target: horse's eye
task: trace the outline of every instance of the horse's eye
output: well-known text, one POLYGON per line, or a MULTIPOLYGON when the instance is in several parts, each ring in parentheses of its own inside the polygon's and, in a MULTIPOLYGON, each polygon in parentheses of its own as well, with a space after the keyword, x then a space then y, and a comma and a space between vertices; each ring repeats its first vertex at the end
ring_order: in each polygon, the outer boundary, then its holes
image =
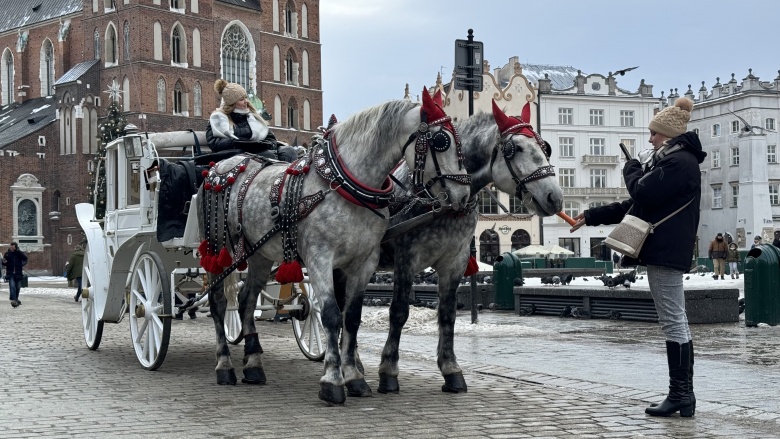
POLYGON ((449 137, 445 132, 440 131, 433 135, 431 140, 431 144, 433 149, 438 152, 443 152, 447 150, 450 146, 451 142, 450 135, 449 137))
POLYGON ((511 160, 514 156, 516 152, 516 145, 511 140, 506 142, 505 142, 502 149, 503 149, 503 154, 506 159, 510 159, 511 160))
POLYGON ((551 156, 552 150, 550 144, 546 141, 544 141, 544 145, 542 147, 543 151, 547 158, 550 158, 551 156))

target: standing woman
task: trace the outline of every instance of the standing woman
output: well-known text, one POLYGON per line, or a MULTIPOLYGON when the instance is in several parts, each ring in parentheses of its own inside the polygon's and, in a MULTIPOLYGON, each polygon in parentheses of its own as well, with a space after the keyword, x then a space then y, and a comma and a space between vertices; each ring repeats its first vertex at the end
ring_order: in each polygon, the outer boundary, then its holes
POLYGON ((733 242, 729 245, 727 254, 726 261, 729 265, 729 269, 732 279, 739 279, 738 264, 740 257, 739 253, 737 249, 737 244, 733 242))
POLYGON ((279 144, 265 121, 249 101, 246 91, 239 83, 229 83, 223 79, 217 79, 214 85, 214 90, 222 97, 222 106, 211 114, 206 132, 207 141, 212 152, 217 152, 232 149, 236 149, 274 159, 291 162, 297 159, 297 151, 293 148, 279 144))
MULTIPOLYGON (((700 193, 701 181, 699 165, 706 156, 696 133, 686 132, 694 102, 686 98, 678 98, 673 106, 666 108, 655 115, 649 124, 650 142, 653 146, 643 163, 636 159, 628 160, 624 167, 623 176, 631 199, 587 210, 574 218, 578 222, 571 228, 572 232, 585 225, 618 224, 628 212, 650 223, 655 223, 683 206, 682 210, 657 227, 647 238, 635 264, 647 266, 648 282, 660 323, 666 339, 666 350, 670 381, 668 396, 664 401, 647 408, 645 413, 655 416, 668 416, 679 411, 682 417, 694 416, 696 401, 693 391, 693 344, 685 309, 685 299, 682 277, 691 267, 700 213, 700 193)), ((627 265, 628 258, 624 256, 623 265, 627 265)))
POLYGON ((6 278, 9 284, 11 306, 15 308, 20 305, 22 301, 18 300, 23 278, 23 267, 27 264, 28 258, 18 247, 17 242, 11 242, 9 250, 3 255, 2 262, 6 269, 6 278))

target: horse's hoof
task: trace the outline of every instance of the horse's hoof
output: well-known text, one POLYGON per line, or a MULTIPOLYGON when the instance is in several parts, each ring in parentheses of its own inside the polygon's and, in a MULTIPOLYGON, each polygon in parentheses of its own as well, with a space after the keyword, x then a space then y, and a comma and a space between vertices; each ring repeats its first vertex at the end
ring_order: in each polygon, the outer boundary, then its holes
POLYGON ((385 374, 379 374, 379 385, 377 391, 382 394, 395 393, 399 393, 399 384, 397 376, 392 376, 385 374))
POLYGON ((464 378, 461 372, 444 375, 445 383, 442 387, 442 392, 453 393, 463 393, 467 392, 467 386, 464 378))
POLYGON ((237 379, 234 369, 220 369, 216 371, 217 375, 217 383, 220 385, 236 385, 237 379))
POLYGON ((346 399, 346 396, 343 385, 334 385, 330 383, 320 383, 321 388, 319 392, 319 399, 324 401, 331 405, 343 405, 346 399))
POLYGON ((243 369, 244 378, 242 379, 242 383, 259 385, 266 384, 266 377, 263 369, 258 367, 252 367, 243 369))
POLYGON ((369 397, 373 396, 372 391, 364 379, 356 379, 346 383, 347 391, 348 395, 352 397, 369 397))

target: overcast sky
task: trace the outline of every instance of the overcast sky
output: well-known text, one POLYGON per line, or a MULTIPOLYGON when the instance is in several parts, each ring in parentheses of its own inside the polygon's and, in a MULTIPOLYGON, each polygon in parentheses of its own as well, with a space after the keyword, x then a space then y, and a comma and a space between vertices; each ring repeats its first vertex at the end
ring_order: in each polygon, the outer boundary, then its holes
POLYGON ((738 81, 747 76, 749 67, 763 81, 774 80, 780 68, 780 3, 776 0, 660 0, 646 1, 624 0, 534 0, 321 0, 320 21, 322 51, 323 121, 335 113, 340 120, 367 107, 403 96, 405 84, 409 82, 411 94, 419 95, 423 87, 435 84, 436 75, 440 70, 445 83, 451 79, 454 61, 454 40, 467 38, 467 29, 473 28, 475 40, 485 43, 484 57, 493 68, 503 66, 513 56, 518 56, 521 63, 573 66, 586 74, 607 72, 635 66, 639 68, 617 79, 621 88, 636 91, 641 79, 654 86, 654 97, 675 87, 682 96, 690 83, 696 93, 704 81, 709 89, 718 76, 723 84, 735 73, 738 81))

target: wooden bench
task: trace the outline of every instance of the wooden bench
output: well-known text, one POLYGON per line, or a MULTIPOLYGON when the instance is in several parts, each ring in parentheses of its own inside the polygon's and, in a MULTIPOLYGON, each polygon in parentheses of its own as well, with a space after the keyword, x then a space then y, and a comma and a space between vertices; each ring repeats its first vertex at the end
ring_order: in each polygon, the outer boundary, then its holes
POLYGON ((600 276, 606 274, 606 268, 553 268, 531 269, 527 269, 523 268, 522 272, 523 278, 539 278, 549 276, 563 276, 570 274, 576 277, 581 276, 600 276))

